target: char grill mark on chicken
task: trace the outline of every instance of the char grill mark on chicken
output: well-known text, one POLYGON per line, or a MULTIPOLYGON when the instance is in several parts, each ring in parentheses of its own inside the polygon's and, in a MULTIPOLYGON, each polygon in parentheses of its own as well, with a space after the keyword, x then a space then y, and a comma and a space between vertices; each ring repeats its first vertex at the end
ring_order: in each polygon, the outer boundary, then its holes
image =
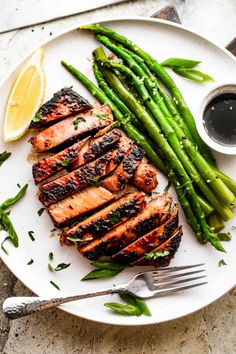
POLYGON ((121 137, 120 131, 116 129, 111 132, 104 135, 96 140, 91 138, 91 139, 86 138, 76 143, 64 150, 58 153, 47 158, 43 159, 39 162, 33 165, 33 176, 36 184, 37 184, 52 176, 58 172, 65 168, 70 168, 74 169, 97 158, 110 149, 116 144, 118 143, 121 137))
POLYGON ((45 129, 30 139, 30 141, 33 147, 37 152, 41 152, 53 150, 67 146, 77 140, 93 134, 99 130, 109 125, 113 120, 111 111, 108 106, 101 106, 99 110, 102 114, 106 114, 109 116, 105 119, 103 118, 99 118, 95 115, 93 110, 90 110, 87 112, 80 113, 74 116, 71 116, 45 129))
POLYGON ((144 155, 144 151, 136 145, 132 144, 129 150, 121 163, 111 175, 104 179, 101 183, 101 185, 109 190, 114 193, 118 193, 119 191, 123 190, 125 186, 128 182, 133 176, 138 166, 144 155))
POLYGON ((47 158, 45 158, 38 162, 33 165, 33 169, 32 170, 35 183, 36 184, 37 184, 52 176, 63 169, 71 164, 77 157, 81 149, 86 142, 87 138, 83 140, 76 143, 64 150, 58 153, 47 158))
POLYGON ((130 264, 134 262, 147 253, 150 252, 168 239, 172 234, 178 225, 178 207, 176 204, 172 213, 167 220, 163 223, 163 219, 161 222, 161 225, 147 234, 141 237, 137 240, 126 247, 116 254, 112 256, 113 260, 116 262, 124 264, 130 264))
MULTIPOLYGON (((116 225, 121 223, 132 217, 142 210, 146 205, 145 199, 145 195, 142 191, 128 194, 107 206, 100 211, 91 216, 69 229, 64 231, 61 236, 61 244, 67 243, 67 237, 76 239, 76 238, 84 241, 91 238, 95 239, 100 237, 115 227, 116 225)), ((80 243, 77 244, 80 246, 80 243)))
POLYGON ((148 259, 144 256, 131 264, 134 265, 148 265, 162 267, 168 266, 171 260, 174 256, 178 248, 183 234, 182 230, 182 226, 178 226, 172 234, 170 238, 152 251, 154 253, 159 251, 163 252, 168 250, 169 254, 163 257, 160 257, 152 260, 148 259))
POLYGON ((77 93, 70 88, 64 88, 59 91, 55 93, 51 99, 41 106, 41 107, 30 124, 30 128, 39 128, 44 127, 64 118, 70 115, 73 115, 78 113, 92 108, 92 106, 87 100, 77 93))
POLYGON ((71 166, 72 170, 91 161, 102 155, 102 154, 106 152, 119 142, 121 138, 121 134, 119 129, 115 129, 110 132, 108 132, 96 139, 94 138, 90 138, 90 139, 86 141, 76 159, 72 162, 71 166))
POLYGON ((147 204, 145 208, 135 216, 117 227, 109 232, 101 238, 93 241, 81 248, 80 251, 84 256, 92 260, 96 260, 102 256, 110 256, 114 254, 148 232, 155 228, 166 213, 169 214, 170 209, 172 200, 171 196, 167 193, 164 193, 163 195, 153 200, 147 204))
POLYGON ((95 187, 91 186, 86 188, 81 191, 74 194, 57 203, 52 204, 48 208, 49 215, 51 216, 53 222, 56 227, 61 227, 70 222, 74 219, 92 211, 106 204, 114 199, 116 196, 102 187, 95 187))
POLYGON ((41 192, 39 198, 42 203, 47 206, 53 203, 55 203, 82 189, 91 185, 99 185, 99 178, 103 177, 113 171, 119 164, 123 158, 125 153, 125 148, 119 148, 111 151, 102 156, 96 160, 83 166, 68 174, 41 186, 41 192))
POLYGON ((149 164, 142 161, 141 162, 138 166, 131 181, 132 185, 133 184, 139 189, 147 193, 151 193, 152 190, 155 189, 158 183, 157 180, 157 173, 153 166, 149 164))

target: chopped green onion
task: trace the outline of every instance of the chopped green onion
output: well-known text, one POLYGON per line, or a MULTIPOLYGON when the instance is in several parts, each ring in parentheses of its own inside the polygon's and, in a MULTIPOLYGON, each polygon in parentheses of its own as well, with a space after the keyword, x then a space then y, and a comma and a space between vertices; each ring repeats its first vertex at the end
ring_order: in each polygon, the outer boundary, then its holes
POLYGON ((2 152, 4 153, 0 153, 0 167, 11 155, 11 153, 6 151, 2 152))
POLYGON ((28 231, 28 234, 31 240, 34 241, 35 241, 34 232, 35 231, 28 231))
POLYGON ((42 208, 37 211, 37 212, 39 216, 41 216, 45 209, 46 208, 42 208))
POLYGON ((158 250, 157 251, 151 252, 146 254, 145 257, 148 260, 156 260, 158 258, 164 257, 170 254, 171 253, 167 250, 162 250, 164 251, 158 250))
POLYGON ((228 264, 222 259, 218 262, 219 267, 226 265, 228 264))
POLYGON ((214 79, 210 76, 200 71, 194 69, 184 68, 173 68, 173 71, 177 74, 188 79, 196 82, 203 83, 209 81, 214 81, 214 79))
POLYGON ((25 194, 28 187, 28 184, 27 184, 15 195, 17 196, 7 199, 0 207, 1 209, 5 211, 5 210, 13 205, 21 199, 25 194))
POLYGON ((67 263, 61 263, 59 264, 55 267, 54 267, 50 264, 48 264, 48 269, 52 271, 60 271, 65 269, 69 267, 70 265, 70 263, 66 264, 67 263))
POLYGON ((198 65, 201 61, 192 60, 179 58, 170 58, 161 63, 162 66, 165 66, 173 68, 173 67, 177 67, 192 68, 198 65))
POLYGON ((57 290, 60 290, 60 288, 55 282, 51 281, 50 280, 50 284, 54 286, 57 290))
POLYGON ((82 117, 78 117, 73 121, 74 129, 77 130, 78 130, 78 126, 79 122, 83 121, 84 123, 86 120, 86 119, 82 117))

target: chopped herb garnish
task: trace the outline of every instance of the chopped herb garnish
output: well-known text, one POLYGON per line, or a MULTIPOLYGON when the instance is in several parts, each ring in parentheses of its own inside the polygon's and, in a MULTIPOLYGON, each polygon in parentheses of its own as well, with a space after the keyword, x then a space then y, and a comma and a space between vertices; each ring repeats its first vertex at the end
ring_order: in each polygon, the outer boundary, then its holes
POLYGON ((232 228, 233 231, 236 231, 236 225, 233 225, 232 228))
POLYGON ((164 187, 164 192, 168 192, 168 191, 171 186, 171 180, 168 180, 168 182, 165 188, 164 187))
POLYGON ((167 250, 162 250, 164 251, 158 250, 157 251, 151 252, 146 254, 145 257, 148 260, 156 260, 158 258, 164 257, 170 254, 171 253, 167 250))
POLYGON ((1 209, 5 211, 5 210, 13 205, 21 199, 25 194, 28 187, 28 184, 26 184, 16 195, 16 196, 10 198, 5 201, 0 207, 1 209))
POLYGON ((34 260, 32 259, 26 264, 29 265, 33 264, 34 260))
POLYGON ((0 167, 11 155, 11 153, 6 151, 2 152, 4 153, 0 153, 0 167))
POLYGON ((98 231, 100 231, 101 227, 102 226, 96 226, 95 230, 98 231))
POLYGON ((112 262, 95 261, 97 262, 93 262, 90 264, 94 266, 99 269, 97 269, 93 270, 86 275, 86 276, 81 279, 82 281, 87 280, 103 278, 111 277, 116 275, 122 271, 125 267, 126 266, 122 265, 112 262))
POLYGON ((189 68, 179 67, 174 67, 173 70, 175 73, 190 80, 201 83, 203 83, 207 81, 214 81, 214 79, 210 76, 198 70, 193 69, 189 68))
POLYGON ((5 241, 10 240, 12 239, 8 236, 3 240, 3 242, 1 244, 1 248, 4 252, 5 254, 9 255, 9 253, 7 249, 3 246, 5 242, 5 241))
POLYGON ((35 231, 29 231, 28 234, 31 240, 34 241, 35 241, 34 232, 35 231))
POLYGON ((0 226, 1 226, 3 230, 7 231, 11 241, 14 245, 16 248, 17 246, 18 248, 19 242, 18 236, 12 223, 8 215, 0 208, 0 226))
POLYGON ((151 316, 151 313, 148 307, 144 301, 130 294, 120 293, 119 294, 122 300, 128 303, 129 304, 122 304, 113 302, 109 303, 106 303, 103 305, 122 315, 133 316, 139 316, 143 314, 147 316, 151 316))
POLYGON ((48 264, 48 269, 52 271, 60 271, 65 269, 69 267, 71 263, 65 264, 67 263, 61 263, 59 264, 55 267, 54 267, 50 264, 48 264))
POLYGON ((165 66, 173 68, 173 67, 177 67, 192 68, 198 65, 201 61, 192 60, 179 58, 170 58, 161 63, 162 66, 165 66))
POLYGON ((96 279, 105 278, 114 276, 121 272, 124 269, 96 269, 90 272, 84 277, 80 280, 83 281, 87 280, 96 279))
POLYGON ((108 302, 110 303, 105 303, 104 306, 109 308, 116 312, 117 313, 122 315, 131 316, 140 316, 141 314, 141 312, 139 308, 133 305, 126 305, 113 302, 108 302))
POLYGON ((220 241, 231 241, 232 237, 230 233, 228 232, 226 233, 218 233, 218 237, 220 241))
POLYGON ((48 256, 50 260, 52 260, 54 256, 53 253, 54 252, 50 252, 48 256))
POLYGON ((63 167, 68 167, 71 163, 71 159, 66 159, 62 161, 58 164, 63 167))
POLYGON ((17 187, 20 188, 21 188, 21 186, 18 182, 17 184, 17 187))
POLYGON ((105 113, 101 114, 94 112, 93 113, 94 115, 99 118, 109 118, 109 114, 105 113))
POLYGON ((219 267, 226 265, 228 264, 223 260, 225 259, 221 259, 218 263, 219 267))
POLYGON ((46 208, 42 208, 37 211, 37 212, 39 216, 41 216, 45 209, 46 208))
POLYGON ((78 117, 73 121, 74 129, 77 130, 78 130, 78 126, 79 122, 83 121, 84 123, 86 120, 86 119, 82 117, 78 117))
POLYGON ((67 239, 75 243, 78 242, 78 243, 83 242, 92 241, 93 239, 93 237, 89 237, 85 239, 74 238, 72 237, 67 237, 67 239))
POLYGON ((55 282, 51 281, 50 280, 50 284, 54 286, 57 290, 60 290, 60 288, 55 282))
POLYGON ((42 120, 42 116, 38 113, 36 113, 36 114, 32 119, 33 122, 40 122, 42 120))
POLYGON ((111 216, 109 216, 110 221, 115 224, 119 222, 121 217, 121 215, 119 211, 114 211, 111 216))
POLYGON ((99 178, 97 177, 93 177, 95 178, 91 178, 89 181, 90 184, 94 186, 98 186, 97 187, 100 185, 99 180, 99 178))

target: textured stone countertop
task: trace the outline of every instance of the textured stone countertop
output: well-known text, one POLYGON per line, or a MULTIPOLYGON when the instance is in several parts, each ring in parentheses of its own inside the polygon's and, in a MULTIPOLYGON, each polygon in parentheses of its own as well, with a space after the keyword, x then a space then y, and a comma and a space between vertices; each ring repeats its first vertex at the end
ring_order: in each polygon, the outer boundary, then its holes
MULTIPOLYGON (((141 328, 129 327, 123 328, 118 326, 104 325, 91 322, 72 316, 56 309, 10 322, 0 313, 0 353, 9 354, 73 354, 77 353, 92 354, 124 353, 131 354, 149 354, 153 353, 184 354, 231 354, 236 353, 236 292, 232 291, 216 302, 196 313, 174 321, 158 325, 152 325, 141 328)), ((133 0, 106 8, 74 16, 44 24, 0 35, 0 79, 2 79, 15 63, 29 51, 31 47, 74 24, 78 24, 80 20, 91 20, 97 16, 134 15, 149 16, 169 3, 175 5, 178 10, 182 23, 205 35, 220 44, 225 46, 236 34, 236 0, 172 0, 168 2, 161 0, 133 0)), ((4 265, 0 262, 0 300, 12 294, 21 296, 31 294, 8 270, 4 265)), ((8 6, 12 6, 11 2, 4 0, 0 0, 0 8, 2 12, 8 6)), ((15 5, 23 0, 14 0, 15 5)))

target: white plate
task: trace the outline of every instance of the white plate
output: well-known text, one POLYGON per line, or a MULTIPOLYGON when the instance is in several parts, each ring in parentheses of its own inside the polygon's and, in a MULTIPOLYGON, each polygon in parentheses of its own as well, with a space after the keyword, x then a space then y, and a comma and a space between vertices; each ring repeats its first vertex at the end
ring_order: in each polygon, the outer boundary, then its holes
MULTIPOLYGON (((37 195, 38 188, 34 185, 31 173, 32 163, 27 158, 31 148, 27 142, 29 135, 17 142, 8 144, 0 143, 0 151, 6 150, 12 152, 12 156, 1 166, 1 202, 18 191, 16 183, 24 184, 29 183, 27 194, 19 203, 12 208, 11 218, 19 234, 20 244, 18 250, 11 245, 6 245, 9 251, 9 257, 0 251, 3 260, 15 275, 34 292, 39 295, 59 295, 84 291, 95 290, 128 280, 132 274, 140 271, 140 267, 126 270, 113 279, 80 282, 80 280, 91 268, 89 261, 80 256, 74 248, 60 247, 57 237, 50 238, 50 232, 53 228, 52 222, 45 211, 41 217, 36 213, 42 206, 38 200, 37 195), (60 272, 53 273, 48 270, 47 265, 49 261, 48 255, 51 250, 54 254, 54 265, 62 262, 71 263, 70 267, 60 272), (35 242, 31 241, 28 235, 28 230, 35 230, 35 242), (60 286, 61 291, 56 290, 50 283, 51 279, 60 286), (30 267, 27 262, 31 259, 35 261, 30 267)), ((231 242, 224 244, 228 254, 217 252, 211 245, 203 246, 198 244, 193 233, 186 223, 182 213, 180 219, 184 229, 184 236, 179 249, 171 265, 182 265, 203 262, 207 265, 208 285, 171 296, 147 301, 152 313, 152 317, 124 317, 120 315, 116 315, 103 306, 104 302, 117 300, 116 295, 79 301, 62 306, 62 309, 75 315, 92 320, 111 324, 128 325, 141 325, 161 322, 174 319, 186 315, 207 305, 220 297, 233 287, 236 282, 236 259, 235 255, 236 247, 236 233, 231 242), (219 267, 218 263, 223 258, 228 265, 219 267)), ((147 18, 128 18, 107 20, 104 25, 114 29, 132 39, 139 45, 161 61, 170 57, 181 57, 202 60, 201 69, 215 78, 215 83, 236 82, 236 62, 232 55, 223 49, 194 33, 178 25, 147 18)), ((82 31, 72 30, 52 40, 44 45, 45 53, 44 65, 47 77, 47 84, 45 100, 50 98, 54 92, 64 86, 73 85, 74 89, 87 98, 93 100, 83 86, 70 75, 59 63, 62 58, 77 67, 89 77, 93 79, 90 59, 92 50, 98 46, 92 33, 82 31)), ((202 85, 190 82, 171 73, 196 117, 201 101, 213 84, 209 83, 202 85)), ((21 62, 14 72, 10 74, 0 89, 1 100, 0 115, 2 120, 5 101, 12 83, 20 68, 21 62)), ((236 179, 235 157, 229 157, 217 155, 219 166, 227 173, 236 179)), ((167 180, 159 174, 159 191, 163 190, 167 180)), ((236 223, 236 217, 228 223, 226 229, 231 231, 231 226, 236 223)), ((171 191, 176 199, 175 192, 171 191)))

